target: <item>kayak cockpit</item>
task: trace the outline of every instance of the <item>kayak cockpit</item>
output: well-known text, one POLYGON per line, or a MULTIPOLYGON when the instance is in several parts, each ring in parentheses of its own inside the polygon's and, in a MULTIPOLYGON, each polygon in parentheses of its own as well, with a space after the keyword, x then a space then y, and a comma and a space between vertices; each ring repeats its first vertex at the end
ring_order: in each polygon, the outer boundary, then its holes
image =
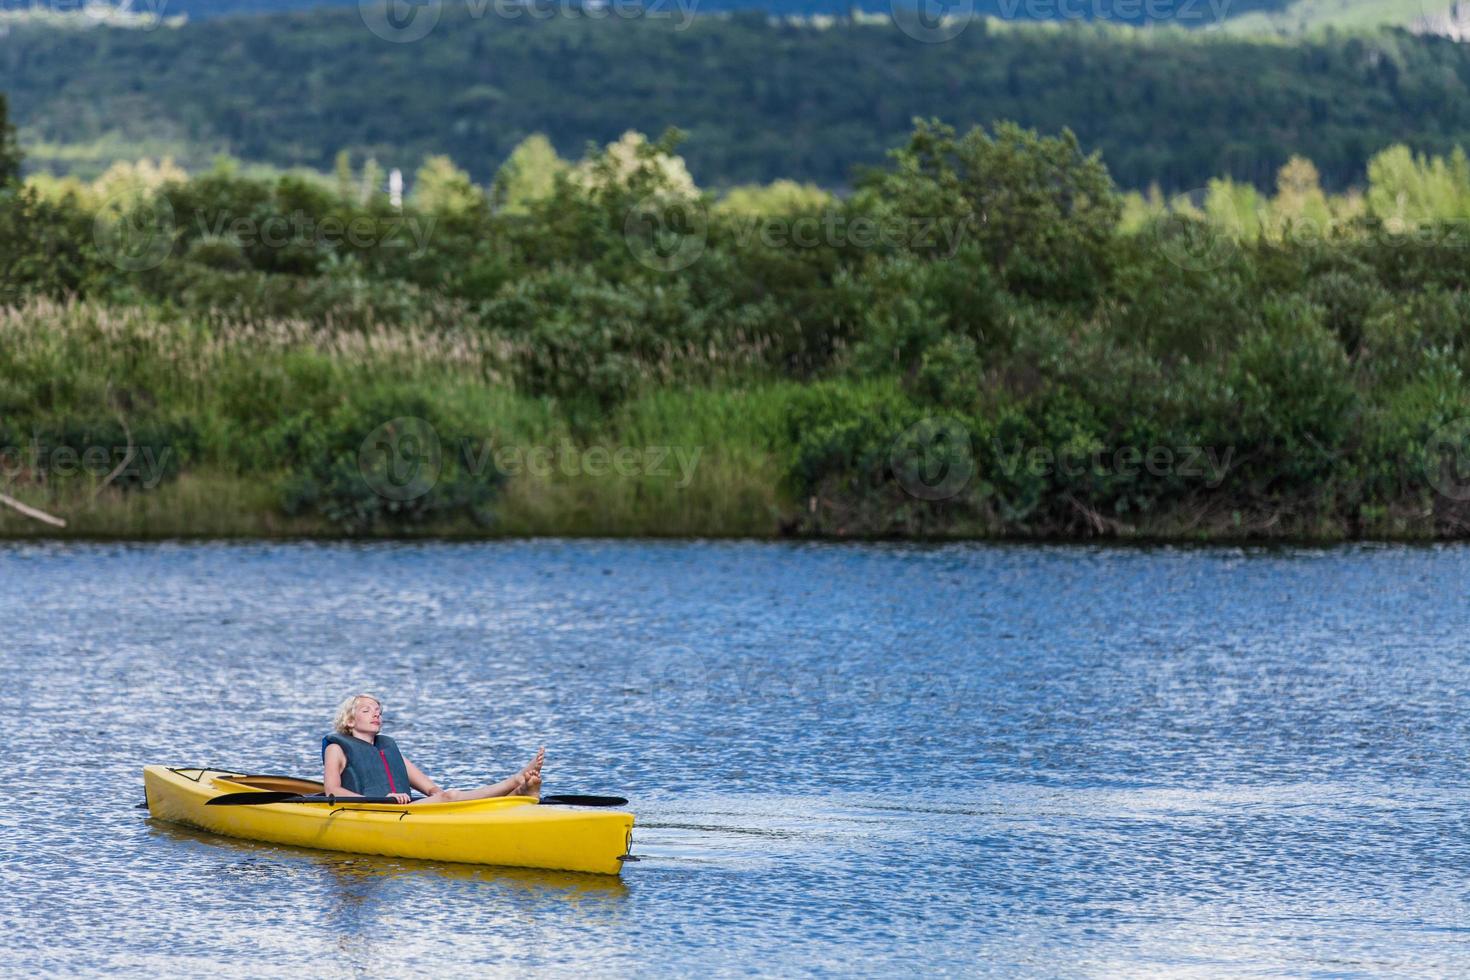
POLYGON ((324 790, 321 782, 286 776, 266 775, 225 775, 216 777, 215 782, 236 784, 247 788, 273 792, 294 792, 303 795, 317 794, 324 790))

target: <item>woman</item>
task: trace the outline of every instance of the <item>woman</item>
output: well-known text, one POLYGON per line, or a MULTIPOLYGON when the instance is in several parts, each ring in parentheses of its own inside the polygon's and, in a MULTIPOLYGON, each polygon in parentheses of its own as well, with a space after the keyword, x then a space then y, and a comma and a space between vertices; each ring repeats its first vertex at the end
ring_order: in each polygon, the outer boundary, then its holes
POLYGON ((517 773, 501 781, 470 790, 443 789, 402 756, 393 739, 381 734, 382 703, 372 694, 359 694, 348 698, 340 705, 334 720, 334 733, 323 737, 324 793, 340 797, 367 797, 390 798, 400 803, 460 801, 512 795, 529 796, 539 799, 544 748, 540 749, 532 762, 517 773), (426 795, 423 800, 413 801, 409 791, 410 787, 426 795))

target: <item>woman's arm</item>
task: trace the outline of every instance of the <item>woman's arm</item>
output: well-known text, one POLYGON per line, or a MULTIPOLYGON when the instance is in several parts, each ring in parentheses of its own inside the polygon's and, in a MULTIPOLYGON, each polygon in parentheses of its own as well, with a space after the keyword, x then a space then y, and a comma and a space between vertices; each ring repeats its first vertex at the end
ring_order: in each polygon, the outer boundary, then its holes
POLYGON ((411 762, 405 758, 404 763, 408 773, 411 787, 428 797, 442 791, 440 787, 411 762))
POLYGON ((340 746, 328 743, 324 754, 323 791, 325 795, 344 797, 358 797, 362 795, 342 787, 341 778, 346 766, 345 754, 340 746))

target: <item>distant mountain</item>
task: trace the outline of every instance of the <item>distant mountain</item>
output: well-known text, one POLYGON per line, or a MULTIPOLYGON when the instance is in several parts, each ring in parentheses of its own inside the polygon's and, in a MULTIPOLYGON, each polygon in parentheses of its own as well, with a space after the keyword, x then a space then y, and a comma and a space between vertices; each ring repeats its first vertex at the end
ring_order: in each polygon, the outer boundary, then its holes
MULTIPOLYGON (((1019 21, 1095 19, 1134 24, 1149 22, 1174 23, 1191 28, 1212 25, 1223 19, 1257 11, 1276 12, 1291 5, 1293 0, 1122 0, 890 0, 911 8, 920 3, 928 14, 979 15, 1019 21)), ((781 15, 843 15, 856 8, 869 13, 891 12, 889 0, 708 0, 608 0, 615 8, 632 10, 639 2, 649 9, 665 8, 702 14, 752 10, 781 15)), ((361 0, 111 0, 138 13, 162 17, 186 15, 191 21, 233 15, 266 14, 334 7, 356 7, 361 0)), ((0 9, 78 10, 93 0, 0 0, 0 9)), ((474 12, 507 0, 397 0, 404 5, 434 3, 463 6, 474 12)), ((529 0, 533 4, 549 10, 578 5, 583 0, 529 0)))

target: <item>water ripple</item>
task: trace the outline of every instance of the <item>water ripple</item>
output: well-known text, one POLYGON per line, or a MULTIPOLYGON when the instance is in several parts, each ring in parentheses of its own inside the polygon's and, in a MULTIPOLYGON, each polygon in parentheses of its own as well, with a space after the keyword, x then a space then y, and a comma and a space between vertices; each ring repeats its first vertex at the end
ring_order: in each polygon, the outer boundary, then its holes
POLYGON ((347 975, 466 966, 611 974, 965 974, 1270 973, 1461 974, 1470 968, 1470 831, 1463 758, 1470 730, 1470 607, 1456 591, 1470 570, 1466 548, 1162 549, 590 541, 475 544, 17 544, 0 546, 0 715, 6 719, 12 796, 0 813, 0 887, 15 900, 0 912, 8 968, 19 971, 347 975), (248 844, 158 823, 139 810, 142 765, 157 762, 310 774, 319 767, 318 738, 342 695, 361 688, 384 696, 388 727, 417 763, 451 784, 501 775, 546 743, 548 791, 626 794, 640 818, 624 879, 430 864, 248 844))

